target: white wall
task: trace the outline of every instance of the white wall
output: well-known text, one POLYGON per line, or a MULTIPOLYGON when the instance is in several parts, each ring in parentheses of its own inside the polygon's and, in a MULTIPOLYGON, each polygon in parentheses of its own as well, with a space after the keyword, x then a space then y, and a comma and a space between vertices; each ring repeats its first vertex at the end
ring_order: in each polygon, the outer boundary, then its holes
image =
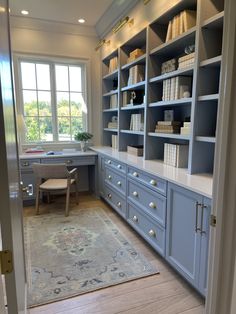
POLYGON ((100 128, 101 122, 101 113, 100 74, 100 56, 99 52, 95 52, 95 47, 98 41, 95 31, 91 28, 81 27, 68 24, 63 24, 39 21, 31 19, 24 19, 13 17, 11 19, 11 35, 12 49, 13 53, 24 53, 48 56, 85 59, 90 61, 90 67, 88 77, 90 84, 90 94, 89 101, 91 105, 91 112, 89 124, 89 129, 94 135, 93 141, 96 145, 100 144, 101 132, 100 128))

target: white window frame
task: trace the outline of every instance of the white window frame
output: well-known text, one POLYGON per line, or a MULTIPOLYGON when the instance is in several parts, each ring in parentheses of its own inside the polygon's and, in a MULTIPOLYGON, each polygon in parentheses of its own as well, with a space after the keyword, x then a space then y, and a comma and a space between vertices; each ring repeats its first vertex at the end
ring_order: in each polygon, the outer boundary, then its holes
POLYGON ((25 134, 24 130, 20 127, 18 131, 19 134, 20 144, 25 147, 29 147, 37 145, 43 146, 62 145, 73 144, 76 142, 74 140, 68 141, 58 141, 58 132, 57 130, 58 126, 56 122, 57 117, 56 110, 56 93, 55 70, 55 65, 77 66, 81 66, 82 72, 83 72, 82 79, 82 92, 84 95, 85 102, 87 106, 87 114, 83 114, 82 118, 83 120, 84 130, 91 132, 90 126, 91 116, 91 107, 90 105, 91 101, 89 78, 90 61, 86 59, 77 59, 65 57, 42 56, 38 55, 20 54, 14 54, 13 57, 14 77, 15 93, 17 114, 24 118, 24 110, 21 73, 20 64, 22 62, 47 63, 50 67, 50 73, 51 93, 52 97, 51 101, 52 109, 52 121, 53 135, 56 135, 56 139, 52 141, 45 141, 47 142, 40 141, 30 142, 26 141, 25 134))

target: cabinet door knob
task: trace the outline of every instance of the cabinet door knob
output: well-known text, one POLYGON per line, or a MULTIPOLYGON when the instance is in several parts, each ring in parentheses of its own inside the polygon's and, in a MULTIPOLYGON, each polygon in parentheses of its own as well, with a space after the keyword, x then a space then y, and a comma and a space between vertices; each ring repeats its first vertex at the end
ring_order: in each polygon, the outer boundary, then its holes
POLYGON ((111 180, 112 178, 111 174, 110 176, 109 174, 108 179, 111 180))
POLYGON ((139 192, 135 191, 131 194, 133 194, 133 196, 138 197, 138 193, 139 192))
POLYGON ((26 167, 29 166, 29 162, 24 162, 23 161, 22 166, 26 167))
POLYGON ((158 185, 157 184, 156 180, 152 179, 151 181, 150 179, 150 184, 154 186, 158 185))
POLYGON ((121 181, 118 181, 117 184, 119 186, 121 186, 121 181))
POLYGON ((111 193, 109 193, 108 196, 109 199, 113 198, 112 197, 111 193))
POLYGON ((149 235, 152 237, 155 237, 156 235, 155 231, 152 229, 149 231, 149 235))
POLYGON ((108 164, 111 164, 111 160, 108 160, 108 164))
POLYGON ((121 208, 121 202, 117 202, 117 207, 121 208))
POLYGON ((132 219, 134 222, 138 222, 138 218, 135 214, 132 219))
POLYGON ((121 169, 121 165, 119 163, 117 166, 118 169, 121 169))
POLYGON ((150 202, 149 205, 150 208, 155 209, 156 209, 156 206, 154 202, 150 202))
POLYGON ((138 177, 139 176, 137 172, 133 172, 133 176, 136 177, 138 177))

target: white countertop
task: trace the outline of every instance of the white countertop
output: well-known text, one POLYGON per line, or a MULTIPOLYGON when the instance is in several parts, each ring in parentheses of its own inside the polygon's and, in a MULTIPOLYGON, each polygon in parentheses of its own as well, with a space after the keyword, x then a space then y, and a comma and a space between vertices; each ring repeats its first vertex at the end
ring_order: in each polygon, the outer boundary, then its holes
POLYGON ((18 157, 21 159, 34 159, 51 158, 70 157, 80 157, 93 156, 97 156, 97 153, 93 151, 89 150, 85 152, 80 151, 70 152, 56 151, 55 150, 53 155, 47 155, 45 151, 45 153, 28 153, 22 154, 18 157))
POLYGON ((90 148, 96 152, 106 155, 111 158, 114 158, 131 166, 136 167, 149 173, 157 176, 171 182, 200 194, 209 198, 212 198, 212 186, 213 178, 211 174, 196 174, 192 175, 188 174, 186 169, 178 168, 166 165, 162 162, 157 160, 144 160, 143 157, 137 157, 126 152, 119 152, 109 147, 101 146, 94 146, 90 148))

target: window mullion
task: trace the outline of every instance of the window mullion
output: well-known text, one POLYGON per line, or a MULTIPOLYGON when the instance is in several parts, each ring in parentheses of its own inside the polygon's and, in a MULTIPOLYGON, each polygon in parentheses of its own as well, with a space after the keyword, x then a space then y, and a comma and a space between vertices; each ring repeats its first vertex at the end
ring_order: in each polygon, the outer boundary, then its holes
POLYGON ((52 108, 51 106, 52 112, 52 126, 53 136, 53 140, 57 142, 58 140, 58 127, 57 110, 57 106, 56 87, 56 78, 55 69, 55 65, 54 63, 50 63, 50 71, 51 89, 51 98, 52 108))

